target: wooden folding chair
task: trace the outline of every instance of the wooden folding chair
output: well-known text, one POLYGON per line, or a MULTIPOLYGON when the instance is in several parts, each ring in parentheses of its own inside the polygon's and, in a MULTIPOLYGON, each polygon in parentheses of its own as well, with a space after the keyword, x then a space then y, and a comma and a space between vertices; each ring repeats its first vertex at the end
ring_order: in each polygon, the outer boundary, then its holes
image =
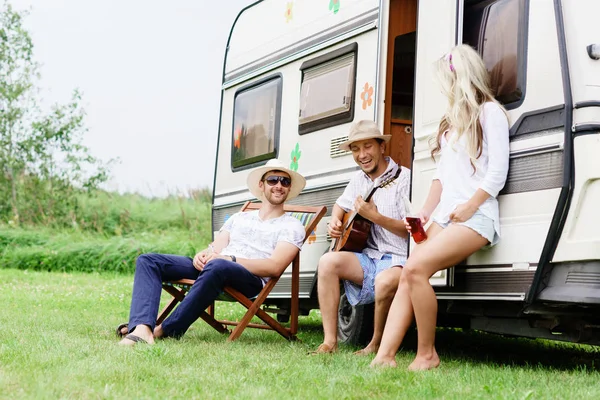
MULTIPOLYGON (((248 298, 238 291, 230 287, 225 287, 223 293, 217 300, 230 301, 237 301, 248 310, 240 321, 216 320, 214 314, 214 304, 201 314, 201 318, 220 333, 228 333, 227 325, 236 326, 228 337, 228 341, 236 340, 246 327, 274 330, 289 340, 295 340, 298 328, 299 298, 299 277, 300 251, 292 261, 292 271, 290 321, 290 328, 285 327, 260 308, 265 300, 279 280, 280 276, 271 278, 265 285, 259 294, 253 299, 248 298), (264 324, 249 323, 255 315, 262 320, 264 324)), ((299 219, 305 227, 305 233, 304 244, 328 209, 324 206, 314 207, 291 205, 284 205, 284 211, 299 219)), ((173 298, 160 313, 157 319, 157 325, 163 322, 168 315, 185 296, 193 284, 195 280, 183 279, 177 281, 163 282, 163 289, 170 294, 173 298)), ((247 202, 241 207, 242 212, 260 209, 260 203, 247 202)))

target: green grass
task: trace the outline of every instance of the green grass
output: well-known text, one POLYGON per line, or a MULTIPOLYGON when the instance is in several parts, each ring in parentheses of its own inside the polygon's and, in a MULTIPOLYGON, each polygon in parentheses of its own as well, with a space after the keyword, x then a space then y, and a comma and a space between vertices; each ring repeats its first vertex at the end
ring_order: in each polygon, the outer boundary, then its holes
MULTIPOLYGON (((361 358, 352 355, 353 348, 345 347, 337 355, 309 356, 307 352, 314 349, 323 338, 317 311, 300 320, 300 342, 289 343, 273 332, 247 330, 235 343, 227 343, 224 337, 199 320, 182 340, 164 340, 153 346, 138 346, 132 349, 118 347, 113 331, 118 324, 127 320, 132 284, 132 276, 109 274, 52 273, 0 268, 0 398, 53 398, 70 399, 163 398, 206 399, 253 398, 324 398, 357 399, 368 398, 523 399, 600 398, 600 353, 598 348, 536 340, 517 339, 479 333, 444 330, 438 332, 438 350, 442 358, 442 366, 433 372, 409 373, 406 368, 414 356, 415 338, 412 334, 397 357, 399 369, 372 369, 368 367, 371 357, 361 358)), ((228 303, 218 303, 217 312, 240 315, 241 309, 228 303)))

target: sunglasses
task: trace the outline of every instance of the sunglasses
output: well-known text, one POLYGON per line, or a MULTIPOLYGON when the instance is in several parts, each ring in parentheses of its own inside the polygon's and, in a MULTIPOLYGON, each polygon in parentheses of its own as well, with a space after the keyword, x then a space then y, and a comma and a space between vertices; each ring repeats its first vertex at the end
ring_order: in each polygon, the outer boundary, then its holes
POLYGON ((282 176, 269 176, 263 180, 270 186, 276 186, 278 182, 280 182, 282 187, 287 188, 291 187, 291 178, 282 176))

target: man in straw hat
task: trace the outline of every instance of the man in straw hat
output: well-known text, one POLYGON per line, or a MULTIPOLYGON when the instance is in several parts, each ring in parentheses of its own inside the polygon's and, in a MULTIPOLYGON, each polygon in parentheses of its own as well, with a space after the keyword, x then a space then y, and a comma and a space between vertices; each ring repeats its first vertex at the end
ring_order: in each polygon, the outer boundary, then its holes
POLYGON ((285 167, 279 160, 275 159, 249 173, 247 184, 250 192, 262 202, 260 210, 236 213, 227 220, 208 248, 195 255, 193 259, 188 257, 162 254, 143 254, 137 258, 129 322, 119 327, 117 333, 124 337, 119 343, 125 345, 133 345, 138 342, 153 343, 156 337, 181 337, 189 327, 214 300, 227 284, 249 297, 254 297, 259 293, 270 276, 279 275, 290 263, 301 248, 305 233, 304 228, 298 219, 284 213, 283 203, 299 195, 306 183, 302 175, 285 167), (195 282, 183 301, 159 326, 155 326, 161 292, 161 281, 193 278, 195 282))
POLYGON ((375 122, 364 120, 352 125, 348 140, 340 144, 340 149, 351 151, 355 161, 361 170, 351 179, 343 194, 339 197, 334 205, 328 231, 332 238, 339 238, 343 232, 342 221, 345 212, 354 211, 372 223, 366 247, 360 254, 346 251, 330 252, 321 257, 318 267, 318 295, 324 330, 324 340, 314 353, 334 353, 337 349, 337 317, 340 298, 340 280, 342 280, 347 298, 351 305, 356 306, 375 302, 374 334, 371 341, 366 347, 354 354, 363 355, 377 352, 380 343, 387 314, 397 288, 407 255, 408 234, 403 221, 404 215, 402 197, 408 195, 410 180, 410 171, 398 165, 389 157, 384 156, 386 145, 392 135, 383 135, 375 122), (364 198, 370 190, 386 181, 388 185, 377 188, 370 202, 365 202, 364 198))

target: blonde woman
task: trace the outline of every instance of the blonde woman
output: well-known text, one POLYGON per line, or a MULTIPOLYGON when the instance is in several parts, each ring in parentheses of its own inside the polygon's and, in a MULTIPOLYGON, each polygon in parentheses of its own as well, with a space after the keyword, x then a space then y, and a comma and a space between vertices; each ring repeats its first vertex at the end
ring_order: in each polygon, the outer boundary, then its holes
POLYGON ((437 75, 443 93, 448 97, 448 107, 433 142, 432 156, 439 155, 436 175, 433 179, 429 193, 419 215, 424 225, 436 209, 427 232, 428 239, 415 247, 405 265, 399 286, 390 309, 381 344, 377 354, 371 365, 396 366, 395 355, 415 315, 418 333, 418 348, 416 357, 410 365, 408 370, 425 370, 435 368, 441 363, 434 345, 437 310, 437 299, 428 279, 436 272, 453 266, 485 246, 497 244, 500 236, 498 203, 496 197, 505 184, 509 161, 509 132, 508 119, 504 109, 494 98, 489 85, 489 77, 483 62, 475 50, 466 45, 458 45, 438 61, 436 67, 437 75))

